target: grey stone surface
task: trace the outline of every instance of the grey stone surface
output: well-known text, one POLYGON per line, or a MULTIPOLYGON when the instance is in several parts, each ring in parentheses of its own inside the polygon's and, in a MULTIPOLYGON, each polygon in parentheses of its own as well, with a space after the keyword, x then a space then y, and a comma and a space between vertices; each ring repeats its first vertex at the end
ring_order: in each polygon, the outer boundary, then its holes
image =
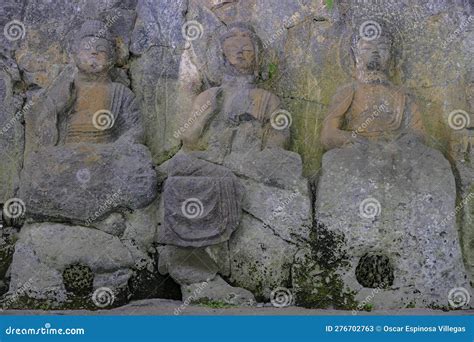
POLYGON ((110 234, 114 236, 121 237, 124 232, 126 228, 126 223, 125 219, 121 213, 112 213, 103 220, 98 222, 93 222, 92 226, 106 233, 110 234))
POLYGON ((375 297, 372 303, 375 308, 396 308, 411 304, 419 307, 448 306, 448 294, 451 289, 463 287, 469 291, 470 287, 462 260, 458 233, 455 223, 456 188, 450 165, 440 152, 413 141, 400 141, 390 144, 370 143, 367 148, 353 147, 333 150, 325 154, 316 196, 315 215, 322 229, 319 233, 336 236, 331 247, 334 259, 331 274, 339 278, 345 288, 353 292, 355 300, 361 302, 376 288, 381 287, 380 295, 375 297), (364 262, 364 257, 375 254, 388 258, 388 266, 373 265, 377 261, 364 262), (367 286, 368 277, 374 286, 367 286))
POLYGON ((264 224, 283 240, 293 243, 303 243, 309 239, 312 225, 311 219, 312 215, 312 209, 309 191, 306 180, 300 179, 299 188, 287 189, 289 190, 269 186, 249 180, 242 180, 245 188, 245 194, 243 206, 244 211, 264 224))
POLYGON ((231 273, 230 253, 228 243, 228 241, 220 244, 209 246, 205 248, 206 252, 218 266, 219 272, 222 276, 229 277, 231 273))
POLYGON ((289 287, 291 265, 298 246, 285 241, 273 232, 271 228, 267 227, 260 221, 247 214, 244 214, 239 228, 233 236, 229 243, 231 266, 231 274, 230 278, 232 283, 250 290, 259 300, 268 300, 272 291, 279 287, 289 287))
POLYGON ((22 124, 23 116, 18 98, 14 95, 13 90, 14 84, 20 77, 11 77, 18 71, 15 65, 10 65, 11 59, 0 62, 0 93, 0 154, 2 162, 0 164, 0 202, 4 203, 9 199, 13 197, 19 185, 19 176, 22 165, 24 142, 24 133, 22 124))
MULTIPOLYGON (((265 305, 258 304, 257 306, 239 307, 217 308, 209 307, 205 305, 192 305, 188 306, 183 310, 183 302, 175 300, 154 298, 150 299, 140 300, 133 301, 126 305, 110 310, 13 310, 3 310, 0 315, 30 316, 37 315, 50 316, 59 315, 76 316, 74 315, 95 316, 110 316, 111 314, 119 316, 169 316, 173 315, 200 316, 214 316, 218 315, 237 316, 308 316, 312 317, 317 316, 352 316, 353 312, 350 310, 309 309, 293 306, 281 308, 265 305)), ((369 312, 362 311, 357 314, 364 317, 371 316, 433 316, 442 318, 442 316, 469 316, 473 314, 473 310, 461 310, 447 312, 442 310, 430 309, 402 309, 398 310, 373 310, 369 312)))
POLYGON ((194 303, 209 304, 216 303, 239 306, 251 306, 256 304, 253 294, 245 289, 233 287, 228 284, 219 276, 218 276, 213 279, 206 282, 199 283, 188 285, 183 285, 181 288, 183 295, 183 303, 194 303))
POLYGON ((182 27, 186 20, 185 15, 188 5, 188 1, 171 1, 161 0, 157 1, 139 0, 136 7, 137 19, 132 33, 131 52, 140 57, 131 63, 131 73, 132 87, 142 103, 145 125, 146 140, 155 161, 159 163, 165 160, 179 148, 179 140, 172 136, 181 123, 179 119, 183 112, 181 106, 182 96, 173 96, 180 91, 179 74, 181 54, 185 46, 185 41, 182 34, 182 27))
POLYGON ((213 279, 216 275, 218 271, 217 265, 207 253, 201 248, 193 248, 177 247, 169 245, 167 246, 158 247, 159 256, 158 271, 164 275, 169 274, 179 285, 189 285, 206 281, 213 279))
POLYGON ((1 295, 8 291, 9 281, 10 277, 9 272, 10 266, 15 248, 15 245, 17 238, 18 231, 14 228, 6 227, 2 227, 0 238, 0 291, 1 295))
POLYGON ((99 145, 83 144, 50 147, 31 153, 25 164, 22 174, 22 182, 19 196, 25 201, 28 215, 37 219, 57 221, 62 220, 78 223, 87 224, 104 217, 111 212, 127 209, 138 209, 147 206, 156 197, 157 185, 156 174, 153 168, 149 152, 145 146, 136 144, 107 144, 99 145))
POLYGON ((474 165, 472 165, 472 158, 470 161, 458 162, 456 165, 461 180, 460 189, 461 200, 459 201, 458 208, 460 208, 461 216, 461 240, 464 259, 466 267, 470 277, 471 285, 472 287, 474 283, 474 165))
POLYGON ((272 186, 284 189, 289 189, 298 188, 302 191, 306 191, 304 180, 302 183, 302 161, 300 156, 294 152, 274 147, 250 152, 244 148, 240 151, 233 150, 224 160, 223 164, 230 169, 237 175, 259 182, 268 186, 272 186))
POLYGON ((296 153, 277 148, 268 148, 261 151, 235 151, 224 158, 224 165, 229 167, 238 175, 245 189, 242 207, 244 212, 240 225, 229 241, 229 246, 231 265, 230 279, 237 285, 248 289, 259 299, 269 300, 271 292, 277 288, 289 286, 291 265, 298 246, 304 246, 310 238, 312 222, 312 213, 311 196, 307 180, 302 177, 302 166, 301 159, 296 153))
POLYGON ((60 224, 42 223, 44 224, 27 224, 22 229, 15 247, 15 251, 11 268, 11 279, 9 295, 21 294, 37 299, 49 299, 58 303, 65 302, 67 295, 63 282, 62 273, 65 268, 71 265, 79 264, 88 266, 94 274, 94 286, 108 286, 112 288, 121 288, 125 287, 130 276, 130 270, 134 265, 131 253, 120 241, 117 237, 107 234, 96 229, 77 226, 67 226, 60 224))
POLYGON ((156 240, 157 228, 159 221, 158 211, 159 195, 151 204, 144 208, 135 210, 131 212, 127 211, 124 215, 126 220, 126 228, 121 238, 123 240, 131 240, 143 251, 149 251, 152 247, 156 240))

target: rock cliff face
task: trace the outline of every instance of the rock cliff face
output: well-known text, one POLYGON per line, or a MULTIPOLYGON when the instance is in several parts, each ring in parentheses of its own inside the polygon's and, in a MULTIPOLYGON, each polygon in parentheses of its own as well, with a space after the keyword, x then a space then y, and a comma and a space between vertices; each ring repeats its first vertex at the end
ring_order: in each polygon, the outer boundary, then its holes
MULTIPOLYGON (((287 304, 293 300, 299 305, 356 309, 382 281, 401 288, 370 302, 376 307, 447 306, 449 289, 466 288, 474 281, 474 69, 473 7, 471 0, 4 0, 0 5, 0 202, 3 208, 0 264, 0 291, 7 292, 3 306, 30 307, 47 301, 52 306, 69 305, 71 307, 123 303, 131 298, 181 297, 179 287, 165 275, 173 273, 173 264, 181 263, 173 246, 165 246, 160 241, 164 211, 161 184, 167 176, 166 163, 180 151, 182 134, 202 112, 193 113, 193 103, 198 95, 223 83, 225 65, 219 39, 232 23, 244 22, 252 26, 263 43, 257 57, 257 86, 279 96, 291 132, 290 150, 284 158, 265 150, 249 155, 240 150, 222 164, 237 176, 243 188, 241 223, 229 240, 206 248, 209 266, 200 272, 210 279, 203 293, 211 301, 231 285, 239 287, 239 296, 249 298, 248 290, 260 301, 280 299, 278 292, 285 287, 287 304), (111 80, 131 89, 139 106, 144 130, 144 144, 94 158, 92 166, 83 167, 65 147, 59 157, 44 151, 26 159, 30 131, 26 122, 38 112, 37 104, 74 63, 75 35, 86 19, 100 19, 113 36, 116 45, 116 62, 110 73, 111 80), (321 144, 321 127, 337 88, 354 80, 354 58, 351 50, 351 35, 364 29, 389 30, 393 38, 395 57, 389 75, 396 85, 402 85, 416 97, 427 133, 429 150, 408 149, 391 153, 374 148, 361 158, 346 151, 326 152, 321 144), (370 224, 359 217, 359 204, 367 196, 381 201, 381 216, 370 224), (386 178, 374 179, 369 169, 372 166, 387 168, 386 178), (388 278, 374 280, 370 267, 379 267, 388 278), (348 176, 349 170, 366 162, 368 167, 356 176, 348 176), (121 191, 113 205, 103 205, 108 195, 121 191), (427 297, 416 297, 414 289, 423 288, 427 297), (430 160, 416 162, 417 155, 425 153, 430 160), (64 241, 71 241, 65 252, 57 249, 64 241), (94 291, 114 286, 114 291, 98 294, 94 291), (39 279, 32 280, 30 272, 39 271, 39 279), (432 276, 449 269, 439 278, 432 276), (277 180, 268 183, 268 174, 277 180)), ((184 299, 193 299, 204 278, 181 287, 184 299)))

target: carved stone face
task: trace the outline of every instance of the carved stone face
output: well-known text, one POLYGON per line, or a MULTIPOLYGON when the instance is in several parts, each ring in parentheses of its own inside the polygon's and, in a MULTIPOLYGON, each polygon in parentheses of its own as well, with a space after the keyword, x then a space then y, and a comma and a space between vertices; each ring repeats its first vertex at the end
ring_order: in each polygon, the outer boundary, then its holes
POLYGON ((108 71, 112 63, 113 56, 111 43, 105 39, 93 37, 85 37, 80 40, 79 45, 76 49, 76 52, 74 57, 76 64, 80 71, 90 74, 100 74, 108 71))
POLYGON ((226 39, 223 43, 223 49, 224 55, 229 63, 238 71, 243 74, 252 74, 255 68, 256 52, 251 38, 248 33, 244 31, 236 30, 234 34, 226 39))
POLYGON ((378 72, 376 71, 385 72, 388 70, 391 56, 391 52, 390 43, 387 39, 379 39, 368 41, 364 39, 360 39, 354 51, 356 62, 358 68, 363 68, 370 72, 378 72))

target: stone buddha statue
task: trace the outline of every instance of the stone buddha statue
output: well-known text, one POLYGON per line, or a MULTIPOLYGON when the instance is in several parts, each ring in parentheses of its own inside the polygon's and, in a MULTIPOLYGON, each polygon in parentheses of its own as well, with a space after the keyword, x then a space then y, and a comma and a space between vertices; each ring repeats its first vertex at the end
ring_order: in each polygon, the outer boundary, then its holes
POLYGON ((365 143, 369 140, 396 140, 408 134, 423 138, 424 132, 421 115, 414 101, 403 88, 396 86, 389 81, 388 74, 391 58, 392 40, 388 34, 383 33, 380 37, 374 40, 365 39, 359 35, 354 35, 352 49, 356 65, 356 80, 338 89, 332 101, 322 129, 321 137, 323 145, 327 150, 353 143, 365 143))
MULTIPOLYGON (((306 181, 302 180, 302 163, 298 154, 285 150, 290 138, 289 128, 291 117, 289 113, 281 110, 279 98, 270 92, 257 87, 256 81, 258 74, 260 41, 252 28, 242 23, 233 23, 220 38, 224 63, 224 77, 221 85, 207 90, 198 95, 194 101, 193 110, 184 129, 180 130, 183 149, 163 167, 168 176, 164 186, 163 195, 164 219, 158 234, 158 242, 166 245, 160 254, 161 272, 170 274, 181 286, 184 295, 196 280, 203 282, 207 279, 220 279, 219 275, 213 278, 217 273, 232 278, 235 284, 242 284, 261 297, 269 296, 271 290, 285 281, 268 278, 260 279, 264 272, 277 274, 284 266, 279 264, 284 257, 272 264, 260 263, 262 274, 230 274, 217 266, 225 260, 211 259, 206 250, 218 248, 229 258, 231 245, 239 245, 232 250, 244 253, 244 248, 253 248, 251 243, 241 247, 242 239, 232 239, 238 229, 245 236, 249 219, 241 223, 243 212, 256 212, 253 218, 269 224, 263 229, 268 236, 267 243, 275 237, 270 228, 275 226, 285 235, 291 235, 288 228, 272 214, 273 207, 270 202, 280 196, 294 198, 294 203, 310 213, 306 181), (201 267, 202 275, 199 280, 194 276, 200 272, 194 271, 191 278, 183 276, 183 269, 194 269, 187 263, 182 263, 183 259, 194 260, 196 255, 208 267, 201 267), (293 192, 295 184, 303 185, 293 192), (266 196, 266 200, 257 197, 266 196)), ((216 293, 239 293, 235 301, 242 303, 253 302, 253 297, 248 291, 228 286, 226 291, 216 293)), ((288 215, 288 221, 296 220, 292 228, 303 230, 300 220, 305 214, 288 215)), ((235 257, 235 262, 247 263, 239 257, 235 257)), ((284 248, 276 254, 286 253, 284 248)), ((225 296, 214 299, 223 300, 225 296)), ((273 255, 266 260, 272 260, 273 255)))
MULTIPOLYGON (((144 140, 139 107, 134 95, 127 87, 110 79, 109 72, 116 62, 115 42, 106 25, 100 21, 88 20, 82 26, 76 36, 73 46, 73 56, 76 67, 68 65, 42 94, 26 117, 26 141, 25 164, 20 195, 25 198, 29 213, 35 217, 47 220, 67 219, 77 223, 85 223, 97 210, 107 196, 120 191, 121 195, 116 206, 120 208, 136 209, 149 204, 156 195, 156 177, 148 149, 142 145, 144 140)), ((108 208, 98 216, 104 217, 115 208, 108 208)))
MULTIPOLYGON (((332 100, 322 128, 321 141, 327 151, 323 156, 315 203, 315 214, 318 224, 316 235, 321 236, 333 235, 340 237, 330 248, 334 262, 332 267, 323 270, 324 277, 333 277, 343 284, 341 289, 352 301, 361 302, 376 288, 381 292, 372 303, 375 308, 396 308, 411 303, 418 307, 448 306, 447 294, 451 288, 462 287, 469 288, 462 257, 456 222, 451 216, 456 210, 456 185, 450 164, 440 152, 423 144, 424 131, 422 117, 413 97, 406 90, 391 83, 388 76, 392 53, 395 48, 390 31, 385 27, 379 36, 368 39, 358 33, 354 35, 352 48, 356 67, 355 81, 338 89, 332 100)), ((312 284, 324 284, 324 279, 311 279, 312 284)))
MULTIPOLYGON (((229 229, 223 229, 216 241, 228 240, 229 234, 238 226, 241 194, 239 183, 231 169, 235 166, 244 174, 246 165, 244 158, 254 152, 258 153, 267 148, 284 148, 289 138, 289 127, 282 127, 281 131, 272 126, 272 114, 279 110, 279 98, 267 91, 256 87, 255 80, 258 61, 258 43, 254 32, 242 24, 236 24, 221 37, 226 72, 221 86, 204 91, 195 99, 193 113, 191 117, 195 119, 182 136, 184 153, 178 155, 169 163, 170 177, 165 186, 165 198, 177 199, 177 191, 167 194, 172 191, 171 181, 183 182, 183 187, 178 186, 181 196, 193 197, 197 192, 196 180, 191 188, 183 177, 190 176, 197 177, 202 183, 208 177, 201 191, 206 191, 215 185, 215 179, 221 179, 223 183, 219 187, 228 188, 217 192, 228 193, 226 197, 230 208, 229 217, 216 217, 216 224, 220 226, 224 222, 229 221, 229 229), (189 195, 186 189, 191 189, 189 195)), ((183 226, 169 220, 177 218, 174 210, 172 215, 165 215, 165 227, 183 226)), ((202 246, 202 242, 188 242, 184 245, 202 246)), ((204 244, 213 244, 215 241, 207 240, 204 244)))
POLYGON ((138 105, 132 92, 126 86, 111 81, 109 74, 110 69, 114 66, 116 58, 115 45, 113 38, 104 23, 90 19, 84 23, 76 36, 73 46, 73 55, 77 70, 70 66, 63 71, 43 95, 43 101, 39 101, 40 113, 36 112, 27 123, 27 131, 33 138, 28 149, 35 149, 52 145, 60 145, 83 142, 88 143, 108 143, 127 140, 133 143, 143 143, 143 129, 140 122, 138 105), (45 134, 45 128, 49 134, 45 134))
POLYGON ((286 147, 289 140, 289 127, 282 127, 276 130, 272 125, 272 116, 280 107, 280 102, 277 96, 256 86, 255 81, 257 76, 259 62, 258 58, 260 46, 254 32, 241 24, 230 25, 230 30, 221 36, 220 40, 224 56, 225 75, 221 87, 212 88, 202 93, 196 98, 193 113, 207 105, 206 109, 183 135, 183 143, 186 150, 199 150, 205 142, 208 156, 215 153, 211 159, 222 162, 226 155, 236 149, 263 149, 267 147, 286 147))
POLYGON ((148 221, 147 209, 157 195, 157 177, 149 150, 143 145, 142 128, 139 108, 133 92, 123 85, 112 81, 108 75, 115 62, 115 44, 104 22, 87 20, 78 31, 73 47, 75 65, 68 65, 35 102, 25 117, 26 129, 26 153, 21 178, 19 197, 25 202, 26 222, 21 229, 11 268, 10 293, 14 294, 26 286, 28 290, 24 295, 33 299, 46 300, 54 307, 66 306, 71 298, 84 307, 103 305, 97 298, 104 296, 102 289, 106 288, 107 305, 118 305, 126 302, 141 273, 146 272, 153 262, 147 253, 152 246, 155 226, 148 221))

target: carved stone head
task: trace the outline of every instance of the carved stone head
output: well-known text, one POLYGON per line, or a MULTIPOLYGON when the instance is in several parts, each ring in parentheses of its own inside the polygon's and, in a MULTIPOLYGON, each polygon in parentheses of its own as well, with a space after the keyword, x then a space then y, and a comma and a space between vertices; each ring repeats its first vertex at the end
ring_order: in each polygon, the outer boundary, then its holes
POLYGON ((75 63, 81 72, 88 74, 102 74, 107 72, 116 63, 116 54, 114 41, 110 34, 109 29, 105 23, 95 20, 87 20, 82 26, 76 36, 73 49, 75 63))
POLYGON ((231 74, 240 75, 256 75, 258 72, 258 57, 260 49, 260 40, 252 28, 242 23, 236 23, 229 26, 229 30, 221 36, 220 41, 225 61, 226 71, 231 74))
POLYGON ((388 31, 380 27, 382 26, 377 26, 374 32, 370 37, 361 31, 353 36, 352 46, 352 50, 356 65, 356 68, 361 71, 387 74, 389 70, 392 57, 392 37, 388 31))

